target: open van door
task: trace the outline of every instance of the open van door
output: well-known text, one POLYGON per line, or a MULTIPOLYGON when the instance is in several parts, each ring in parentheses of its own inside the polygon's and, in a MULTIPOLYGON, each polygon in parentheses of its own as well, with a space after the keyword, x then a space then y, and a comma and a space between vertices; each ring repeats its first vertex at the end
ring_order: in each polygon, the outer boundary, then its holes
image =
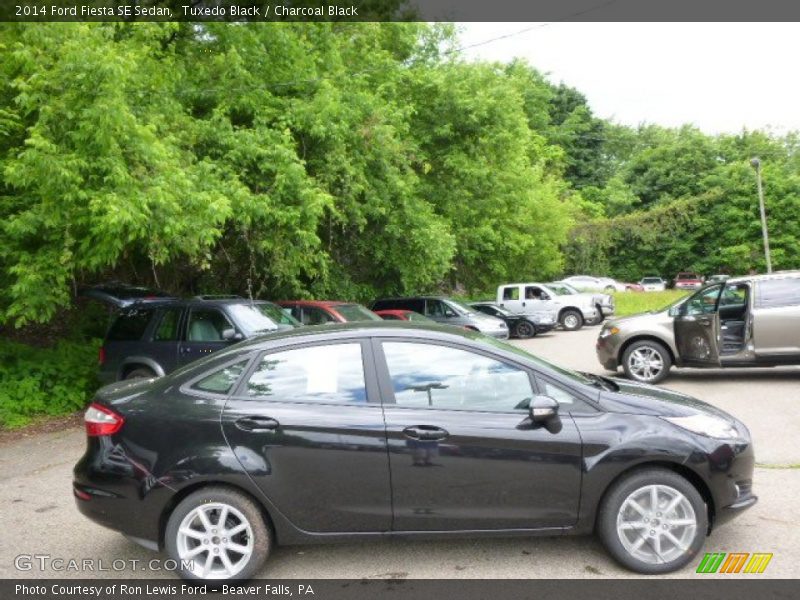
POLYGON ((681 305, 678 314, 674 319, 674 329, 676 344, 681 359, 684 364, 707 367, 720 366, 720 328, 719 301, 723 285, 715 285, 700 290, 681 305))

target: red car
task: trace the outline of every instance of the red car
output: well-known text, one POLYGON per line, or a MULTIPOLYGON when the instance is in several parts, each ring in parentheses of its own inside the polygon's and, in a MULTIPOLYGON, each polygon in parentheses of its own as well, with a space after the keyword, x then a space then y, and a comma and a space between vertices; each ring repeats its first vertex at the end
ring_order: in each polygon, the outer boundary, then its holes
POLYGON ((375 311, 375 313, 385 320, 395 320, 417 322, 423 322, 434 323, 433 320, 419 313, 410 310, 396 309, 388 309, 384 310, 375 311))
POLYGON ((341 322, 368 321, 381 321, 380 317, 360 304, 337 301, 325 301, 295 300, 276 302, 280 306, 289 311, 293 317, 305 325, 312 325, 341 322))
POLYGON ((684 290, 692 290, 701 288, 703 285, 703 280, 701 276, 691 272, 679 272, 674 281, 674 285, 675 289, 684 290))

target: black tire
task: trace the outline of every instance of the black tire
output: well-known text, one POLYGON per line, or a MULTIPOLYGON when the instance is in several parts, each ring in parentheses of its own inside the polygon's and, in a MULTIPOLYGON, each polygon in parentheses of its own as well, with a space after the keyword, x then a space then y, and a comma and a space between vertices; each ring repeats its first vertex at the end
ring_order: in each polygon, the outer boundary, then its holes
POLYGON ((598 316, 596 318, 586 321, 586 325, 593 326, 601 324, 605 319, 604 315, 603 315, 601 306, 596 304, 595 308, 598 316))
MULTIPOLYGON (((255 576, 269 555, 272 543, 272 536, 262 513, 256 503, 248 496, 238 491, 222 486, 209 486, 193 493, 182 500, 170 515, 165 531, 165 547, 168 554, 177 564, 177 573, 182 577, 189 580, 203 580, 203 577, 183 566, 178 548, 178 535, 181 524, 186 517, 197 508, 209 504, 222 504, 231 507, 243 515, 250 527, 253 539, 252 551, 241 568, 230 580, 246 580, 255 576)), ((209 540, 209 550, 200 553, 200 563, 204 564, 206 558, 210 555, 215 539, 221 544, 222 538, 216 537, 209 540)), ((215 557, 212 561, 212 566, 223 566, 221 559, 215 557)), ((230 540, 242 544, 247 543, 247 537, 230 540)), ((235 515, 227 517, 238 524, 239 518, 235 515)), ((214 517, 209 517, 212 524, 214 517)), ((245 558, 242 553, 240 559, 245 558)))
POLYGON ((124 379, 128 380, 144 378, 152 378, 157 376, 151 369, 144 367, 137 367, 126 373, 124 379))
POLYGON ((668 375, 673 362, 670 354, 666 347, 661 343, 651 340, 641 340, 634 343, 627 347, 622 358, 622 365, 627 377, 636 381, 644 383, 654 384, 664 380, 668 375), (661 362, 662 366, 659 372, 649 377, 641 375, 637 369, 632 366, 632 355, 638 351, 641 353, 657 355, 661 362))
POLYGON ((584 324, 584 320, 581 312, 575 309, 565 309, 560 316, 560 323, 563 329, 567 331, 576 331, 582 328, 584 324))
POLYGON ((527 320, 520 320, 514 328, 514 332, 517 338, 522 339, 528 339, 536 336, 536 328, 534 324, 527 320))
MULTIPOLYGON (((661 468, 647 468, 632 472, 615 483, 607 492, 601 503, 597 518, 597 532, 603 544, 614 559, 622 565, 636 572, 646 574, 656 574, 672 572, 683 567, 694 559, 703 546, 708 529, 708 510, 704 500, 696 488, 682 476, 672 471, 661 468), (651 485, 664 486, 682 494, 691 506, 696 524, 694 533, 687 531, 686 549, 681 553, 679 547, 668 541, 662 547, 664 562, 656 563, 648 562, 633 554, 627 549, 621 536, 627 535, 618 531, 617 521, 624 503, 636 491, 651 485), (677 553, 677 556, 670 556, 670 552, 677 553)), ((650 521, 653 530, 641 529, 634 534, 630 533, 628 542, 635 541, 638 534, 644 537, 645 552, 655 552, 656 544, 653 534, 662 528, 673 531, 675 536, 681 536, 680 526, 676 529, 661 523, 668 516, 655 512, 658 516, 656 521, 650 521)), ((649 510, 650 506, 644 506, 645 510, 649 510)))

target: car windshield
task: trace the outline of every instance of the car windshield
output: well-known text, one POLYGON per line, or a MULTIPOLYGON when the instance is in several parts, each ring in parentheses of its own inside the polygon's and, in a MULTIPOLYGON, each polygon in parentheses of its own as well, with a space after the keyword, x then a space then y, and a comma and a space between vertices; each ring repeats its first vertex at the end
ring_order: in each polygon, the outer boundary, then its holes
POLYGON ((662 283, 662 279, 657 277, 646 277, 642 279, 642 283, 645 284, 658 284, 662 283))
POLYGON ((482 335, 476 338, 488 344, 507 351, 520 355, 529 360, 531 360, 541 367, 554 371, 576 382, 587 385, 591 384, 591 380, 587 377, 580 373, 554 364, 507 342, 488 336, 482 335))
POLYGON ((548 285, 549 289, 553 291, 557 295, 561 296, 568 295, 573 295, 578 293, 576 289, 565 283, 552 283, 548 285))
POLYGON ((490 307, 494 312, 494 314, 508 317, 513 316, 513 313, 506 309, 497 305, 491 304, 487 305, 482 305, 490 307))
POLYGON ((475 309, 459 301, 451 299, 448 299, 444 302, 459 314, 464 315, 475 313, 475 309))
POLYGON ((227 307, 234 318, 247 333, 253 333, 263 331, 269 331, 277 329, 280 325, 296 327, 300 325, 298 321, 274 304, 266 302, 231 304, 227 307))
POLYGON ((343 304, 332 307, 348 322, 355 321, 382 321, 381 317, 364 307, 358 304, 343 304))

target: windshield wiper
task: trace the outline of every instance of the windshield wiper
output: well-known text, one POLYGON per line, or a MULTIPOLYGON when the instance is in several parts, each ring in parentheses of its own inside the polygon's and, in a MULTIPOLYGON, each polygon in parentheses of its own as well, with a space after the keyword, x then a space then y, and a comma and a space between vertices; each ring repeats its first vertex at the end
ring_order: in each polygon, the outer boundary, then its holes
POLYGON ((581 375, 585 377, 596 387, 610 391, 619 392, 619 387, 612 379, 600 376, 592 373, 584 372, 580 372, 581 375))

